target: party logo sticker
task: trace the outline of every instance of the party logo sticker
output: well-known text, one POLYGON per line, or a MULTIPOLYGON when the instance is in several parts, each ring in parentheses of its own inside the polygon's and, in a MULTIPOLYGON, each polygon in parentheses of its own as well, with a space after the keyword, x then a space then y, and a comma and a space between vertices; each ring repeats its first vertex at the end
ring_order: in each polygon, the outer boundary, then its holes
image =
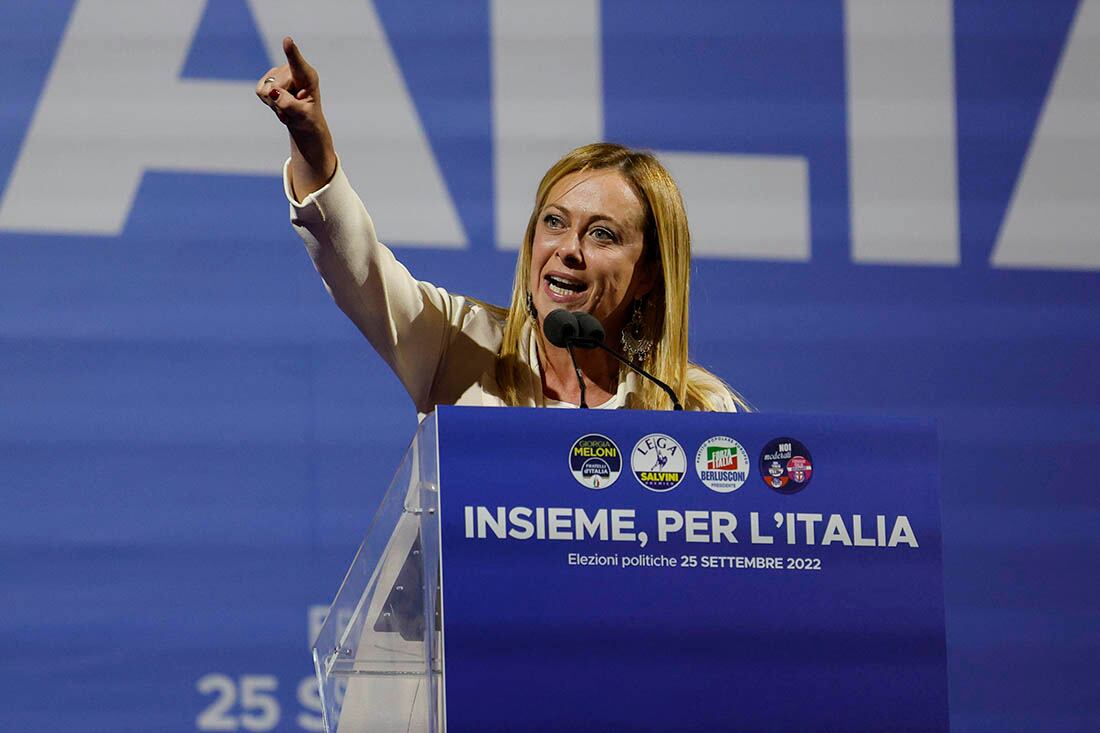
POLYGON ((611 485, 619 477, 622 466, 622 457, 618 446, 608 437, 598 434, 589 434, 578 439, 571 447, 569 458, 570 469, 576 481, 591 489, 604 489, 611 485))
POLYGON ((726 436, 715 436, 706 440, 700 447, 695 456, 695 467, 700 481, 708 488, 719 493, 730 493, 741 487, 748 478, 750 470, 750 461, 746 451, 738 441, 726 436))
POLYGON ((683 449, 676 440, 665 434, 655 433, 643 437, 634 447, 631 458, 631 468, 639 482, 650 491, 661 492, 672 490, 681 482, 686 472, 686 459, 683 449))
POLYGON ((805 488, 810 481, 813 471, 812 458, 807 448, 800 441, 787 437, 782 437, 771 441, 765 445, 760 455, 759 466, 760 475, 767 486, 778 492, 786 494, 794 494, 805 488))
POLYGON ((788 475, 795 484, 805 484, 809 481, 812 471, 812 467, 808 458, 801 455, 796 455, 789 460, 786 467, 788 475))

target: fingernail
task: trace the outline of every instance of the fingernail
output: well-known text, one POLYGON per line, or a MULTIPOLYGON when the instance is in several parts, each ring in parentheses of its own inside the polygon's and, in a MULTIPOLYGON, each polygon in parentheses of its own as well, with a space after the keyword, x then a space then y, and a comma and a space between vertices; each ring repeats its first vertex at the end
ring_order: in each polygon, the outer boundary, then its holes
POLYGON ((280 93, 280 89, 274 88, 268 94, 269 98, 273 100, 278 99, 280 93))

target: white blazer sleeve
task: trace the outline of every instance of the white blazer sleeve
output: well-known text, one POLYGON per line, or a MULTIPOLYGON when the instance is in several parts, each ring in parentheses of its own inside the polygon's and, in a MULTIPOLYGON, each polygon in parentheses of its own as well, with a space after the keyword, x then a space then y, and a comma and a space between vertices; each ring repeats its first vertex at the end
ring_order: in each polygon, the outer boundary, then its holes
POLYGON ((445 348, 455 330, 460 329, 466 299, 452 295, 434 285, 416 280, 377 238, 370 216, 339 165, 331 181, 300 203, 295 200, 289 183, 288 162, 284 167, 284 189, 290 205, 291 220, 334 301, 347 314, 400 379, 421 414, 432 410, 432 388, 445 348))

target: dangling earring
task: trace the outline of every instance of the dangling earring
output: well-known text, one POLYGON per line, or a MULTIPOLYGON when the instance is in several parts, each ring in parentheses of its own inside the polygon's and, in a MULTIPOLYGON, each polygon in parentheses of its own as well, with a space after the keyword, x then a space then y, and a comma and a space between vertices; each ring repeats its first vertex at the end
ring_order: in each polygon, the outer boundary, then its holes
POLYGON ((526 305, 527 311, 529 315, 533 320, 538 321, 538 315, 537 311, 534 306, 532 296, 529 290, 526 294, 526 305))
POLYGON ((653 346, 653 340, 645 336, 645 326, 643 314, 645 303, 643 299, 638 299, 634 301, 630 320, 623 329, 621 336, 622 349, 627 358, 633 362, 640 363, 645 361, 653 346))

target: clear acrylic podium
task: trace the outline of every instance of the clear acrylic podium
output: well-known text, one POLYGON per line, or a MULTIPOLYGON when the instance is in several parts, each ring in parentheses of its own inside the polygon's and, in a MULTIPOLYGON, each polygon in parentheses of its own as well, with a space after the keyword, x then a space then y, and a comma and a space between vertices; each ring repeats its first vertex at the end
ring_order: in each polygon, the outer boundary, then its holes
POLYGON ((312 649, 319 682, 325 728, 328 733, 358 733, 366 731, 403 731, 433 733, 442 730, 441 638, 438 621, 439 589, 438 468, 436 462, 436 417, 433 412, 422 423, 381 504, 335 598, 312 649))

